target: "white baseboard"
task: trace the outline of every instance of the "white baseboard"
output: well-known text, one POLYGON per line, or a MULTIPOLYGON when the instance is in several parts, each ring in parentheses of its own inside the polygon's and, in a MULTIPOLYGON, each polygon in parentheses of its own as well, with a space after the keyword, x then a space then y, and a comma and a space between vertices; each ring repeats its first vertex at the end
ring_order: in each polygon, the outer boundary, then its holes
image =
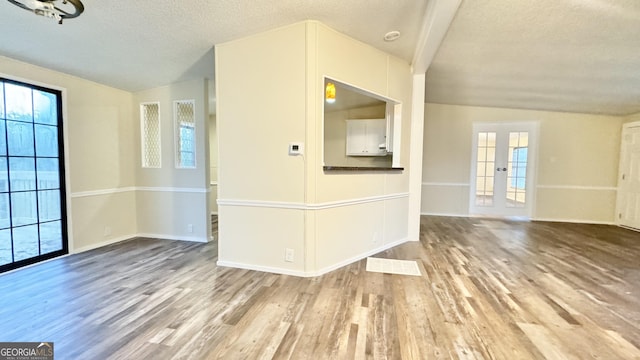
POLYGON ((288 275, 300 277, 310 277, 304 271, 294 270, 289 269, 272 267, 256 265, 229 261, 218 260, 216 263, 217 266, 257 271, 278 274, 284 275, 288 275))
MULTIPOLYGON (((188 238, 162 235, 140 234, 132 234, 123 236, 115 237, 108 240, 93 244, 73 249, 69 249, 69 253, 67 254, 56 257, 25 266, 12 270, 4 272, 0 276, 8 274, 12 272, 24 269, 41 264, 63 258, 68 256, 85 252, 118 243, 140 237, 146 237, 180 241, 207 242, 197 237, 188 238)), ((215 237, 211 236, 211 241, 213 241, 215 237)))
MULTIPOLYGON (((70 250, 70 254, 74 254, 84 252, 117 243, 135 238, 139 238, 141 237, 158 239, 180 241, 184 241, 204 243, 208 242, 207 238, 195 237, 184 237, 172 235, 154 234, 146 234, 134 234, 116 237, 105 241, 94 244, 89 245, 70 250)), ((211 241, 214 241, 213 236, 211 236, 211 241)))
MULTIPOLYGON (((551 222, 570 223, 590 224, 603 225, 615 225, 615 222, 605 221, 599 221, 579 219, 563 219, 541 218, 530 218, 531 221, 551 222)), ((433 216, 454 217, 475 218, 479 217, 477 215, 465 214, 436 213, 426 213, 422 212, 420 216, 433 216)))
POLYGON ((125 235, 127 236, 122 236, 113 238, 105 241, 77 248, 70 251, 70 254, 73 254, 80 253, 106 246, 124 241, 131 239, 136 237, 136 235, 125 235))
POLYGON ((45 260, 40 261, 32 264, 27 265, 0 273, 0 277, 5 276, 11 273, 19 271, 33 267, 43 264, 61 259, 69 256, 73 254, 71 253, 67 253, 69 254, 66 254, 55 257, 45 260))
POLYGON ((385 244, 377 248, 371 250, 364 253, 345 260, 333 265, 324 268, 312 273, 306 276, 320 276, 340 268, 361 260, 365 258, 378 253, 389 249, 402 244, 409 241, 407 238, 404 238, 391 243, 385 244))
POLYGON ((611 221, 599 221, 579 219, 560 219, 540 218, 531 218, 531 221, 549 222, 570 223, 583 224, 606 225, 615 225, 615 223, 611 221))
POLYGON ((640 232, 640 229, 639 228, 635 228, 623 225, 621 225, 615 224, 618 226, 625 229, 637 232, 640 232))
POLYGON ((158 234, 142 233, 134 236, 141 237, 161 239, 169 240, 184 241, 204 243, 208 242, 207 237, 187 236, 178 236, 174 235, 158 234))
POLYGON ((468 214, 464 214, 444 213, 437 213, 425 212, 421 212, 420 216, 434 216, 453 217, 470 217, 470 215, 468 214))
POLYGON ((301 277, 315 277, 320 276, 363 259, 369 256, 373 255, 404 243, 408 241, 407 239, 402 239, 397 241, 390 243, 384 245, 366 252, 316 271, 306 272, 304 271, 273 267, 249 264, 230 261, 218 260, 217 263, 218 266, 235 268, 258 271, 286 275, 301 277))

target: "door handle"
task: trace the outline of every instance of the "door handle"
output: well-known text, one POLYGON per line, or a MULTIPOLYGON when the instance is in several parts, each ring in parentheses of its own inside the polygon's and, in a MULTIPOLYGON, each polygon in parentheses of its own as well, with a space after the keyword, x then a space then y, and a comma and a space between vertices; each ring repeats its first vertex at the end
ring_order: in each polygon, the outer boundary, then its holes
POLYGON ((507 171, 507 168, 497 168, 496 171, 507 171))

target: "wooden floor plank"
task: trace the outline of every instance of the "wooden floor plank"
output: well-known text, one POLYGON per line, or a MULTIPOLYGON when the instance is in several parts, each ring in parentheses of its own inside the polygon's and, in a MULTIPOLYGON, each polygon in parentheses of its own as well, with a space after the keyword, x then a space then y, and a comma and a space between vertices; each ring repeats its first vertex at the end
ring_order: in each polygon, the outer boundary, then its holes
POLYGON ((421 241, 407 243, 374 255, 378 257, 417 261, 422 276, 407 276, 367 272, 365 259, 320 277, 304 278, 217 267, 217 243, 196 243, 140 238, 73 255, 0 275, 0 341, 54 341, 57 359, 85 359, 88 343, 94 359, 409 359, 640 359, 640 233, 612 226, 424 216, 421 220, 421 241))

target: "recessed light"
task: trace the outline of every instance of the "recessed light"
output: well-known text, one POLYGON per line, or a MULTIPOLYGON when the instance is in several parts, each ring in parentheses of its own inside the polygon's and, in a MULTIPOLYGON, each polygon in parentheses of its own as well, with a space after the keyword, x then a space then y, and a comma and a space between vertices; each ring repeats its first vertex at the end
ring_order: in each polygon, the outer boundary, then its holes
POLYGON ((388 42, 394 41, 398 39, 401 35, 399 31, 390 31, 384 35, 384 40, 388 42))

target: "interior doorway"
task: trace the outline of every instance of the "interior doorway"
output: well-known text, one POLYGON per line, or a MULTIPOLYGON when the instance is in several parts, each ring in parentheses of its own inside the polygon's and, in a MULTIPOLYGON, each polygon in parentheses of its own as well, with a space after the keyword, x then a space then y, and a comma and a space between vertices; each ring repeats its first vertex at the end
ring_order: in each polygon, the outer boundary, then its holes
POLYGON ((210 190, 208 195, 209 197, 209 205, 212 230, 211 241, 217 241, 218 237, 218 207, 217 203, 218 195, 218 146, 217 123, 215 114, 210 114, 208 121, 208 130, 209 134, 208 138, 209 144, 209 168, 210 190))
POLYGON ((618 190, 617 211, 617 221, 619 225, 640 229, 640 122, 636 123, 627 124, 623 127, 622 138, 620 168, 620 174, 618 190))
POLYGON ((516 122, 514 123, 476 123, 473 127, 470 198, 470 214, 496 216, 530 218, 532 213, 535 184, 535 157, 537 153, 537 122, 516 122))

